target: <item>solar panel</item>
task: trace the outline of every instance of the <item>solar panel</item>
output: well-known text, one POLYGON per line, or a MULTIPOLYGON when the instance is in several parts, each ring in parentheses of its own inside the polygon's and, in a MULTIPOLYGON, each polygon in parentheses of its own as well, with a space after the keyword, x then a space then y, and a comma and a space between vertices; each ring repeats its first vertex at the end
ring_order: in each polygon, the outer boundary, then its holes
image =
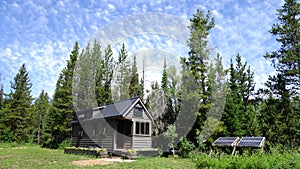
POLYGON ((240 141, 238 142, 237 146, 240 147, 263 147, 265 142, 265 137, 242 137, 240 141))
POLYGON ((220 137, 211 145, 216 146, 233 146, 231 147, 235 146, 239 139, 239 137, 220 137))

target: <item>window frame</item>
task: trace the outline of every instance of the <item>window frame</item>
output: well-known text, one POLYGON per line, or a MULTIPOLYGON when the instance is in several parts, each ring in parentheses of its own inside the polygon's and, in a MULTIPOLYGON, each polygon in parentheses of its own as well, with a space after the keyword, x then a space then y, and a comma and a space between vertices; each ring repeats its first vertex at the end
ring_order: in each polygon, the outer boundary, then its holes
POLYGON ((135 128, 134 135, 143 136, 150 136, 151 134, 151 126, 149 121, 136 121, 134 122, 135 124, 135 128))

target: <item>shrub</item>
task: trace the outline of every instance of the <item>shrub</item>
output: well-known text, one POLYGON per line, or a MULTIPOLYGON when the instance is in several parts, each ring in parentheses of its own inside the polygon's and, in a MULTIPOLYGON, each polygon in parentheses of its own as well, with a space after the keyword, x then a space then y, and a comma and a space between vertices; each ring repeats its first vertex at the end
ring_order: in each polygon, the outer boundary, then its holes
POLYGON ((71 144, 70 139, 68 138, 66 139, 61 143, 59 144, 58 149, 64 149, 65 147, 69 147, 71 144))
POLYGON ((205 154, 201 153, 199 153, 192 157, 193 163, 194 161, 197 167, 198 168, 228 168, 233 169, 237 168, 241 169, 245 168, 250 169, 250 168, 257 169, 268 169, 278 168, 282 169, 295 168, 300 168, 300 154, 296 152, 289 152, 281 153, 275 152, 277 153, 263 154, 259 153, 255 153, 249 156, 236 156, 228 155, 216 157, 216 156, 212 157, 212 158, 205 154))
POLYGON ((189 157, 190 153, 195 147, 193 144, 194 143, 192 143, 185 138, 180 142, 179 147, 179 149, 182 157, 185 158, 189 157))

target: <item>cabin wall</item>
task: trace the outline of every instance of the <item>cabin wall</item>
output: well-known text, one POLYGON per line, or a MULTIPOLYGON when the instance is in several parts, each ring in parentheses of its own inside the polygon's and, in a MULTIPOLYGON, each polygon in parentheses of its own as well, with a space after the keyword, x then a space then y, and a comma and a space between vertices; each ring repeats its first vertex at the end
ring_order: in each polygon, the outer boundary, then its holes
POLYGON ((142 119, 138 118, 134 118, 133 121, 133 133, 134 133, 132 143, 133 144, 132 148, 135 149, 148 149, 152 148, 152 137, 151 139, 152 132, 151 134, 152 128, 152 124, 150 120, 142 119), (137 123, 135 122, 144 123, 149 123, 149 134, 143 134, 139 133, 139 135, 136 130, 138 129, 136 127, 137 123))
POLYGON ((115 128, 115 123, 113 120, 107 121, 106 125, 100 125, 96 120, 94 121, 89 121, 88 123, 82 124, 84 127, 90 133, 86 133, 82 128, 80 123, 72 124, 71 146, 80 147, 91 147, 89 146, 96 147, 103 147, 107 149, 109 151, 113 151, 114 135, 115 128))
POLYGON ((96 146, 96 143, 94 143, 98 140, 92 139, 86 134, 82 128, 79 123, 78 124, 74 124, 72 128, 71 145, 72 146, 79 147, 83 147, 96 146))
POLYGON ((101 141, 99 144, 105 148, 110 152, 112 152, 114 149, 114 132, 116 127, 115 122, 116 121, 111 120, 106 122, 110 125, 108 126, 106 126, 106 131, 101 141))
POLYGON ((133 147, 131 148, 136 149, 148 149, 152 148, 152 143, 151 136, 139 136, 135 135, 133 138, 133 147))
POLYGON ((126 136, 125 139, 124 148, 127 149, 132 149, 132 137, 130 137, 126 136))

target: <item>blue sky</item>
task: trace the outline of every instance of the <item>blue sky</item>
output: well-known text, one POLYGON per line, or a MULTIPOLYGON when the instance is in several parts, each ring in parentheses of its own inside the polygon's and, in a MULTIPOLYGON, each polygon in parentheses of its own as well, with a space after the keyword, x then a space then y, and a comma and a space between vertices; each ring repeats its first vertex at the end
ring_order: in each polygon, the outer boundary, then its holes
MULTIPOLYGON (((204 11, 210 10, 215 18, 216 24, 210 35, 210 42, 215 51, 221 54, 225 66, 228 66, 229 60, 234 57, 239 53, 243 56, 244 61, 248 62, 255 74, 255 79, 257 86, 262 86, 262 83, 266 81, 268 75, 274 73, 273 69, 267 61, 262 57, 266 52, 270 52, 278 48, 278 44, 268 31, 276 20, 276 9, 280 8, 283 4, 283 0, 243 0, 239 1, 233 0, 212 1, 204 0, 180 0, 176 1, 166 0, 152 1, 128 0, 104 0, 100 1, 92 0, 91 1, 85 0, 78 1, 74 0, 57 1, 45 0, 8 1, 2 0, 0 3, 0 38, 0 72, 4 81, 5 92, 8 93, 10 89, 10 82, 16 74, 21 65, 25 63, 30 75, 30 79, 33 84, 32 93, 36 98, 43 89, 51 96, 53 95, 58 75, 65 65, 70 53, 73 48, 75 42, 78 41, 81 48, 84 48, 88 41, 100 30, 112 23, 122 20, 122 18, 139 14, 156 13, 167 14, 179 18, 188 23, 189 19, 195 11, 199 8, 204 11)), ((130 47, 135 48, 134 52, 141 53, 138 48, 140 47, 144 50, 155 47, 153 40, 155 36, 140 37, 140 43, 150 42, 146 45, 137 43, 130 47)), ((175 42, 164 41, 164 45, 169 45, 172 49, 175 42)), ((131 45, 130 41, 137 37, 133 36, 125 40, 131 45)))

